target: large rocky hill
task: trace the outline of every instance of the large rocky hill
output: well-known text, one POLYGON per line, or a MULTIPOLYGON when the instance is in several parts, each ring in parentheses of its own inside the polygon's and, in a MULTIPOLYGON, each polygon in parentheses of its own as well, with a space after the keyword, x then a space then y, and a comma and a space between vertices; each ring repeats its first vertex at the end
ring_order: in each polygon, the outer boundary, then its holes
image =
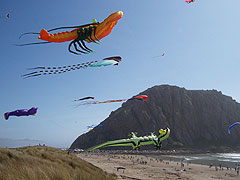
POLYGON ((160 85, 148 89, 140 94, 148 95, 148 102, 128 101, 122 104, 122 107, 111 113, 108 118, 102 122, 103 127, 96 127, 91 131, 78 137, 71 146, 71 148, 80 148, 85 149, 102 143, 106 141, 124 138, 127 138, 130 132, 138 132, 138 136, 145 135, 153 131, 157 133, 159 129, 169 127, 171 131, 170 137, 164 143, 165 148, 168 147, 175 147, 179 146, 194 148, 207 148, 223 146, 236 147, 240 145, 240 126, 232 129, 231 135, 228 134, 228 127, 233 123, 240 120, 240 104, 228 96, 224 95, 220 92, 216 90, 188 90, 176 86, 160 85))

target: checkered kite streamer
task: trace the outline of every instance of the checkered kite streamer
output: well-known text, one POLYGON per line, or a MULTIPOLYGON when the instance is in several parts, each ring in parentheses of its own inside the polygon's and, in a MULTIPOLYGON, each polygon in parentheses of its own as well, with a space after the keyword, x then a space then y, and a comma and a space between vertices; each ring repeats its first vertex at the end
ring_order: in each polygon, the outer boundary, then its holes
POLYGON ((94 61, 78 64, 65 66, 55 67, 40 67, 30 68, 27 70, 36 70, 36 71, 26 74, 22 75, 23 78, 27 78, 32 77, 43 75, 58 74, 60 74, 74 70, 77 70, 82 68, 93 67, 98 67, 112 65, 119 65, 117 64, 121 61, 121 57, 119 56, 116 56, 112 57, 106 58, 101 61, 94 61))
POLYGON ((99 61, 92 61, 90 62, 84 63, 73 65, 66 66, 54 67, 40 67, 30 68, 27 70, 39 70, 34 72, 33 72, 23 75, 21 75, 25 78, 33 77, 36 76, 52 74, 59 74, 74 70, 80 69, 81 68, 85 68, 92 64, 96 63, 97 62, 99 61))

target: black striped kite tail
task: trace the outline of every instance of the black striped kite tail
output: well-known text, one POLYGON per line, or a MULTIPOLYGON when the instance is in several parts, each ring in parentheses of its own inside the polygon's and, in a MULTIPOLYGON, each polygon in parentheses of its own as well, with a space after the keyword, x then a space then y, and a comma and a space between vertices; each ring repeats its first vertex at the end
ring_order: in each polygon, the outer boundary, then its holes
POLYGON ((62 69, 58 69, 52 70, 54 69, 46 70, 42 70, 33 72, 23 75, 22 76, 22 77, 27 78, 36 76, 45 75, 56 74, 60 74, 70 71, 82 68, 81 66, 77 66, 79 67, 71 68, 62 69))
POLYGON ((85 68, 99 61, 92 61, 90 62, 84 63, 72 65, 56 67, 40 67, 30 68, 27 70, 35 70, 37 71, 33 72, 22 75, 23 78, 27 78, 32 77, 43 75, 58 74, 60 74, 74 70, 81 69, 81 68, 85 68))

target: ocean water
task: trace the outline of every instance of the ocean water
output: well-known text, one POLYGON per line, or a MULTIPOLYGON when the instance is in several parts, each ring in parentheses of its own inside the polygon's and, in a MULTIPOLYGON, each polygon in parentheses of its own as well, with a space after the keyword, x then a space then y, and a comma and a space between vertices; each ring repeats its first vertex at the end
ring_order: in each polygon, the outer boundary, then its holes
POLYGON ((205 154, 198 154, 180 155, 162 155, 161 157, 157 157, 167 160, 176 161, 190 162, 196 164, 210 165, 211 164, 214 166, 219 166, 220 164, 225 167, 233 167, 240 166, 240 153, 207 153, 205 154))

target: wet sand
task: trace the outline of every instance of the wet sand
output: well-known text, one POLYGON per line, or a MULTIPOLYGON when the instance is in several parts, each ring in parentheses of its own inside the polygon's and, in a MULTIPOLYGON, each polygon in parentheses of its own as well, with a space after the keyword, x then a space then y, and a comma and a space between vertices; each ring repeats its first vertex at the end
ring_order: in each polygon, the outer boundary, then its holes
POLYGON ((119 180, 124 179, 147 180, 163 180, 167 179, 171 180, 175 179, 194 180, 222 179, 227 180, 239 180, 240 177, 234 169, 226 169, 225 167, 220 169, 213 167, 209 168, 209 166, 203 165, 184 163, 179 162, 162 160, 155 158, 148 157, 143 155, 121 154, 112 154, 105 152, 89 152, 87 153, 83 153, 77 154, 77 156, 98 167, 109 173, 113 173, 117 175, 119 180), (121 170, 120 167, 126 168, 121 170))

